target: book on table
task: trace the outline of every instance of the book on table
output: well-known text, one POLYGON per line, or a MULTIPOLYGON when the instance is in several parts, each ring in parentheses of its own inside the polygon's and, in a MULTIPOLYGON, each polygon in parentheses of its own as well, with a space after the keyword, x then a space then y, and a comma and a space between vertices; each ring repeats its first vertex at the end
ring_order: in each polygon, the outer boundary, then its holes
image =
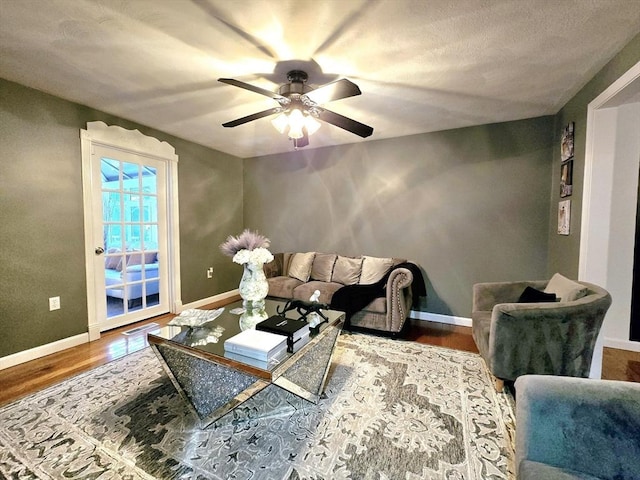
POLYGON ((306 320, 287 318, 281 315, 274 315, 261 322, 256 325, 256 330, 259 330, 286 336, 294 343, 304 336, 309 334, 309 326, 306 320))
POLYGON ((236 353, 225 351, 225 357, 237 361, 259 368, 265 370, 270 370, 281 362, 286 357, 287 351, 286 345, 283 345, 279 350, 274 353, 268 361, 264 360, 260 360, 236 353))
POLYGON ((310 329, 308 323, 303 319, 297 319, 287 318, 281 315, 274 315, 261 322, 256 325, 256 330, 259 330, 286 336, 287 340, 287 348, 288 352, 292 353, 298 350, 303 345, 299 341, 306 337, 308 343, 308 337, 310 333, 310 329))
POLYGON ((287 348, 287 341, 286 337, 272 333, 259 330, 250 329, 241 332, 225 341, 224 346, 225 351, 264 361, 269 361, 283 349, 287 348))
POLYGON ((302 347, 308 343, 310 339, 310 335, 311 334, 307 333, 294 342, 291 342, 289 338, 287 338, 287 351, 290 353, 294 353, 301 349, 302 347))

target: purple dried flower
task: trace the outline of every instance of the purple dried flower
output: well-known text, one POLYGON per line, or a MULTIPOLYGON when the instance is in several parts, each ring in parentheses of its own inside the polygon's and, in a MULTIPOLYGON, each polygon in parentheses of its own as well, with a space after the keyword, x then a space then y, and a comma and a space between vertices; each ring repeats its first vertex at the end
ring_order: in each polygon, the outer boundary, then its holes
POLYGON ((236 237, 230 235, 225 242, 219 246, 222 253, 232 258, 238 251, 245 249, 251 251, 257 248, 268 248, 270 245, 270 240, 257 232, 253 232, 247 229, 245 229, 243 233, 236 237))

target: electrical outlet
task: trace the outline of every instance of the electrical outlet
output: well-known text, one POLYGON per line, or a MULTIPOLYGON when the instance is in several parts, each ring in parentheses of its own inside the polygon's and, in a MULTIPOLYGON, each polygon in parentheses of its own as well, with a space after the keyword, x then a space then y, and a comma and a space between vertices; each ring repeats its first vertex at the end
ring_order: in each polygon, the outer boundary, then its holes
POLYGON ((51 311, 60 309, 60 298, 61 297, 58 296, 54 297, 50 297, 49 300, 49 310, 51 311))
POLYGON ((207 278, 209 279, 213 278, 213 274, 214 270, 213 267, 209 267, 207 270, 207 278))

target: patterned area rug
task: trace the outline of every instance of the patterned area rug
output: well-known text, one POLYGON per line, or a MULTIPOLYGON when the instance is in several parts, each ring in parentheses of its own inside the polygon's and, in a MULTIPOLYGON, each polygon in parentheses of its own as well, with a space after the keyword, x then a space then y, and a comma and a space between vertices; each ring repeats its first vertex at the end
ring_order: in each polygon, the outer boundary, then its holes
POLYGON ((340 337, 324 395, 318 405, 308 403, 272 385, 207 429, 202 431, 149 348, 93 370, 35 394, 0 409, 0 478, 107 479, 377 479, 481 480, 513 478, 513 443, 514 419, 509 396, 496 394, 483 361, 475 354, 361 334, 345 334, 340 337), (254 413, 273 410, 274 414, 264 417, 254 413))

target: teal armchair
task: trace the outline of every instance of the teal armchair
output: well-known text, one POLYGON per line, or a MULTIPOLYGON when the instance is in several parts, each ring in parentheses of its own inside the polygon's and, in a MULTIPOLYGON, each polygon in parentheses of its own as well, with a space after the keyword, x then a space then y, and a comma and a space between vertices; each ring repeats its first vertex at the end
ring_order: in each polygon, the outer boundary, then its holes
POLYGON ((640 383, 553 376, 526 375, 517 379, 515 384, 516 394, 516 467, 518 480, 638 480, 640 476, 640 383))

